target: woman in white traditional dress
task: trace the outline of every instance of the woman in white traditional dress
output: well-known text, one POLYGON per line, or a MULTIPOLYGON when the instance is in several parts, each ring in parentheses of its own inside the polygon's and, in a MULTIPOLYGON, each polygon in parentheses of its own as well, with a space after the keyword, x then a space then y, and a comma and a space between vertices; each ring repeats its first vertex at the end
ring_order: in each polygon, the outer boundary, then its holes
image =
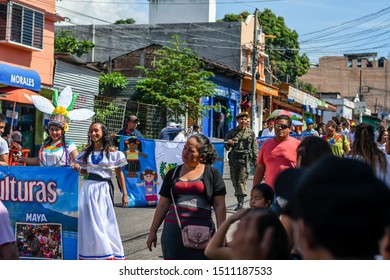
MULTIPOLYGON (((38 157, 32 158, 28 158, 17 155, 15 159, 19 162, 29 165, 55 167, 70 166, 78 154, 77 146, 71 141, 65 139, 65 134, 68 130, 68 124, 70 120, 85 120, 93 116, 94 112, 88 109, 73 109, 74 104, 78 96, 72 92, 71 88, 68 86, 58 95, 56 90, 53 96, 53 101, 51 102, 46 98, 42 96, 33 96, 31 97, 34 104, 37 109, 45 113, 50 114, 50 119, 48 125, 49 133, 49 137, 46 138, 39 151, 38 157)), ((78 169, 78 165, 74 168, 78 169)))
POLYGON ((90 125, 88 137, 88 146, 75 158, 75 163, 79 165, 81 169, 80 174, 87 176, 79 195, 79 220, 78 227, 79 237, 78 241, 79 251, 79 259, 125 259, 123 247, 112 202, 110 197, 109 182, 113 176, 113 169, 114 169, 122 190, 122 206, 127 208, 128 200, 124 176, 121 167, 126 165, 127 161, 123 152, 117 151, 111 143, 106 127, 102 123, 96 122, 90 125))

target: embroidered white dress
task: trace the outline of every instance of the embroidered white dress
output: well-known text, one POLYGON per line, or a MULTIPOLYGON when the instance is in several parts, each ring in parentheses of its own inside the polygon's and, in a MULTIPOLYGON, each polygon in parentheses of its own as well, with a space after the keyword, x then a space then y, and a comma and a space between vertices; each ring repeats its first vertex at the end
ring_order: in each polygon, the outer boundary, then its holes
MULTIPOLYGON (((79 259, 124 259, 124 252, 113 206, 109 191, 109 184, 105 181, 100 181, 86 180, 80 190, 79 197, 78 248, 79 259)), ((105 152, 101 162, 94 164, 92 162, 91 155, 89 155, 86 165, 83 159, 84 152, 81 152, 76 158, 75 163, 79 164, 90 173, 97 174, 104 178, 112 178, 114 168, 126 165, 127 161, 123 152, 119 151, 109 152, 108 159, 105 152)), ((101 152, 93 152, 96 159, 101 152)))
POLYGON ((39 161, 41 166, 55 167, 68 166, 70 165, 70 160, 69 156, 73 151, 77 149, 76 145, 72 141, 66 140, 67 148, 67 152, 62 144, 61 140, 49 145, 42 145, 40 149, 38 157, 39 157, 39 161))

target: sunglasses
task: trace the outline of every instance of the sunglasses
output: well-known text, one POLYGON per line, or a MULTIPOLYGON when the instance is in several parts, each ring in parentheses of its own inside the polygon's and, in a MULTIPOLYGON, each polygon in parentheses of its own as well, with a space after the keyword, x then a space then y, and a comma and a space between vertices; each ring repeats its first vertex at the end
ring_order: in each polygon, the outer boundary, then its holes
POLYGON ((288 128, 289 128, 289 126, 284 124, 280 125, 279 124, 275 124, 275 127, 276 129, 280 129, 284 130, 288 128))

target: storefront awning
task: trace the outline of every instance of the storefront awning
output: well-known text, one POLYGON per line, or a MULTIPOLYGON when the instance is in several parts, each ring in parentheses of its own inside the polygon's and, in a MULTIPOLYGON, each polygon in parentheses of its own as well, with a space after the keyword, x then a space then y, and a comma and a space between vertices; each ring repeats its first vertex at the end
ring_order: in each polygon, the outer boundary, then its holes
POLYGON ((5 64, 0 64, 0 84, 11 86, 19 88, 23 88, 39 92, 41 87, 41 82, 39 74, 33 70, 28 70, 21 68, 12 66, 5 64))
POLYGON ((286 110, 289 111, 302 115, 302 108, 300 108, 278 99, 279 98, 274 98, 273 97, 272 102, 274 105, 278 105, 277 108, 281 108, 286 110))
MULTIPOLYGON (((256 83, 256 94, 262 95, 265 96, 278 96, 278 92, 279 88, 265 83, 257 80, 256 83)), ((250 77, 244 77, 242 80, 242 90, 249 92, 252 92, 252 78, 250 77)))
POLYGON ((303 110, 304 112, 308 112, 308 113, 316 115, 321 116, 323 115, 323 111, 321 109, 315 108, 309 105, 303 105, 303 110))

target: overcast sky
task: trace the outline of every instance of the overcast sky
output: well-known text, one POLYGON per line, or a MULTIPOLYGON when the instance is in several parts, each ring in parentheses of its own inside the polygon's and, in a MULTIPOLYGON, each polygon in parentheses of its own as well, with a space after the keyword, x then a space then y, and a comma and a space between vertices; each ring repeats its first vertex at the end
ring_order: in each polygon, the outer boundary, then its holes
MULTIPOLYGON (((289 28, 298 32, 301 49, 301 53, 306 53, 314 64, 320 56, 331 55, 342 55, 346 53, 377 52, 379 56, 390 58, 390 0, 273 0, 265 1, 243 0, 217 0, 217 19, 223 18, 225 14, 246 11, 253 13, 257 7, 260 12, 266 8, 271 9, 276 15, 284 18, 286 24, 289 28)), ((147 0, 62 0, 57 2, 57 11, 61 16, 68 17, 72 24, 110 24, 119 19, 133 18, 139 24, 147 24, 149 11, 148 7, 149 3, 147 0)))

